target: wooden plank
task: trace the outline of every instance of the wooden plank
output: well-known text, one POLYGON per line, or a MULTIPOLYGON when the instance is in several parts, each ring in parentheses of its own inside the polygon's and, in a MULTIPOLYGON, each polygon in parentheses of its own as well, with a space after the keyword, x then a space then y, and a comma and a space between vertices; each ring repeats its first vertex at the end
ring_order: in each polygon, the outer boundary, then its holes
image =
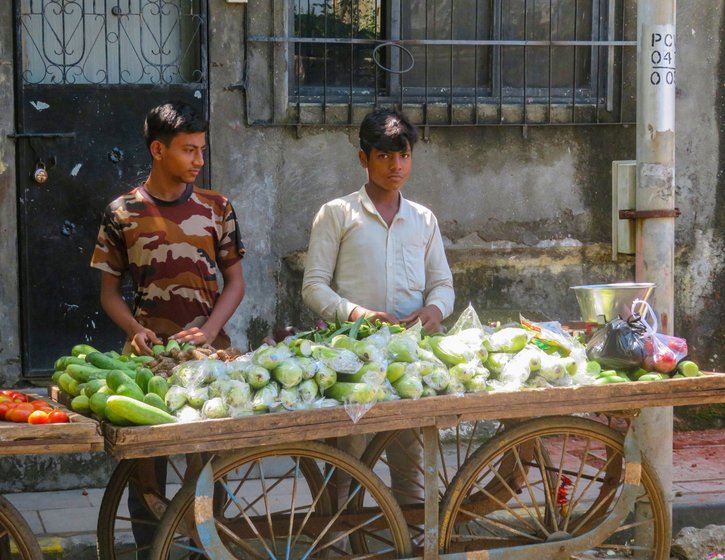
POLYGON ((417 400, 403 400, 378 403, 356 423, 352 422, 342 407, 306 411, 286 412, 237 418, 147 427, 118 427, 103 423, 106 451, 117 458, 127 458, 164 455, 197 451, 224 451, 259 445, 321 439, 346 435, 427 426, 450 426, 461 420, 524 418, 586 412, 603 412, 659 406, 676 406, 725 402, 725 374, 709 374, 701 377, 648 382, 634 382, 608 385, 529 389, 511 392, 466 394, 462 396, 441 396, 417 400))
MULTIPOLYGON (((0 455, 31 454, 51 454, 102 451, 104 446, 104 442, 98 422, 71 411, 64 406, 56 403, 54 407, 64 410, 69 416, 69 423, 57 424, 35 425, 24 423, 0 422, 0 455)), ((28 394, 31 400, 44 399, 38 395, 28 394)))

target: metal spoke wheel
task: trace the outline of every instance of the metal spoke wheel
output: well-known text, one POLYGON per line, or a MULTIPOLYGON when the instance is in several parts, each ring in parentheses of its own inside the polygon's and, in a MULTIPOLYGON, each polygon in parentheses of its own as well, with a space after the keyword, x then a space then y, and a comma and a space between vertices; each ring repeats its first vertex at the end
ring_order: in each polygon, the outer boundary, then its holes
MULTIPOLYGON (((444 497, 440 513, 440 548, 442 552, 455 552, 531 545, 574 538, 596 528, 612 510, 621 492, 624 481, 623 436, 612 429, 591 419, 574 417, 553 417, 534 420, 507 431, 475 452, 456 476, 444 497)), ((670 521, 660 484, 650 466, 642 461, 641 480, 634 510, 613 534, 604 535, 597 546, 574 553, 570 557, 583 560, 596 558, 668 560, 670 521)))
POLYGON ((40 547, 32 531, 23 517, 8 500, 0 495, 0 559, 39 560, 43 558, 40 547))
POLYGON ((171 500, 181 486, 187 467, 187 461, 198 463, 197 468, 201 467, 201 458, 194 455, 184 456, 162 457, 146 460, 133 459, 120 461, 111 476, 102 499, 97 526, 98 555, 100 560, 142 560, 149 557, 153 536, 162 516, 171 500), (135 495, 134 505, 129 506, 129 492, 135 495), (163 478, 163 485, 159 482, 163 478))
MULTIPOLYGON (((382 432, 375 435, 366 448, 361 458, 362 462, 368 466, 388 485, 404 513, 414 546, 419 547, 423 545, 424 533, 423 446, 422 433, 418 430, 406 430, 382 432)), ((505 425, 496 421, 466 421, 458 423, 455 427, 438 429, 438 489, 439 501, 443 498, 444 492, 468 458, 482 445, 515 423, 507 420, 505 425)), ((365 500, 362 494, 353 498, 352 505, 356 507, 365 500)))
MULTIPOLYGON (((350 455, 322 443, 308 442, 259 447, 216 458, 213 467, 213 478, 216 484, 212 505, 215 527, 227 552, 235 558, 268 559, 326 559, 360 557, 350 546, 354 539, 366 552, 367 558, 394 558, 410 556, 412 548, 402 513, 394 498, 374 473, 350 455), (354 508, 349 507, 352 497, 365 493, 365 501, 354 508), (349 486, 349 494, 338 491, 337 483, 342 477, 349 486), (336 505, 337 498, 340 494, 349 496, 336 505)), ((151 558, 158 559, 205 558, 194 521, 195 485, 187 484, 180 491, 170 505, 156 534, 151 558)))

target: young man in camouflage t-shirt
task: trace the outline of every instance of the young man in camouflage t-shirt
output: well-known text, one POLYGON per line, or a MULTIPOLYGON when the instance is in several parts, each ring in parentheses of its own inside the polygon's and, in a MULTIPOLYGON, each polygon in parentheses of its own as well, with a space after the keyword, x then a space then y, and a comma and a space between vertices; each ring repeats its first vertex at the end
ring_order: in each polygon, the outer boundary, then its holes
POLYGON ((105 211, 90 266, 102 270, 101 301, 103 308, 113 321, 126 332, 133 351, 142 354, 151 354, 151 345, 172 338, 181 343, 190 342, 199 345, 207 343, 224 349, 231 342, 222 328, 243 299, 245 287, 241 263, 244 251, 234 211, 228 199, 219 193, 194 186, 194 182, 203 165, 207 124, 189 106, 179 103, 167 103, 150 110, 144 126, 144 134, 152 159, 151 172, 146 182, 114 200, 105 211), (121 295, 121 281, 125 272, 132 277, 135 292, 133 314, 121 295), (225 284, 220 292, 216 273, 221 272, 225 284))

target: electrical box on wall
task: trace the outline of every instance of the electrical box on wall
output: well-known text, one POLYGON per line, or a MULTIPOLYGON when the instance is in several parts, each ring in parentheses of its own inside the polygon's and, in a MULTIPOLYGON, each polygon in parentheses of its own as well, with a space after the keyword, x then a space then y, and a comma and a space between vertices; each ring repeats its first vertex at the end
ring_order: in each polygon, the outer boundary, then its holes
POLYGON ((619 210, 635 209, 636 203, 636 161, 632 160, 612 161, 612 259, 616 262, 618 254, 635 254, 635 224, 633 220, 619 218, 619 210))

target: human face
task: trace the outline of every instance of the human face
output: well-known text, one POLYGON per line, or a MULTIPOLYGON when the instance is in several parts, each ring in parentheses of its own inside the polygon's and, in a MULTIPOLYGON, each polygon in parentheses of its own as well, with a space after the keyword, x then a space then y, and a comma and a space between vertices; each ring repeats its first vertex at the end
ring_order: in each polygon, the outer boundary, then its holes
POLYGON ((368 186, 388 192, 397 192, 407 181, 412 168, 412 153, 409 147, 401 151, 384 151, 373 148, 368 156, 362 149, 359 154, 361 164, 367 169, 368 177, 368 186))
POLYGON ((176 183, 194 183, 204 164, 204 153, 206 149, 206 135, 203 131, 195 133, 179 133, 172 138, 168 145, 158 140, 152 143, 151 150, 158 170, 164 174, 169 181, 176 183))

